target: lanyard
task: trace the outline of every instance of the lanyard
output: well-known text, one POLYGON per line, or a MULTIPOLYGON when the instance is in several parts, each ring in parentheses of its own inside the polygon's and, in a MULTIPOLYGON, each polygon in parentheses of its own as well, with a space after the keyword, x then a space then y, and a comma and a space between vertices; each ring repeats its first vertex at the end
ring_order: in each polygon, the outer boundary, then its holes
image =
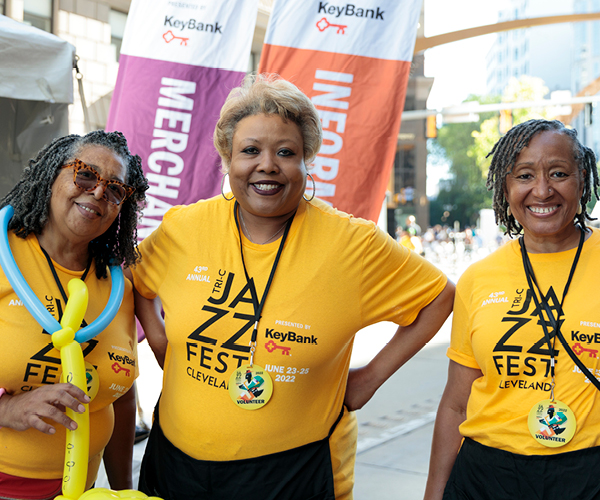
POLYGON ((253 358, 256 347, 257 334, 258 330, 258 326, 262 310, 264 305, 274 277, 275 272, 279 262, 281 254, 295 215, 295 213, 290 217, 286 223, 284 232, 264 291, 262 299, 258 302, 253 280, 249 277, 245 263, 243 249, 240 227, 238 217, 239 204, 236 200, 234 207, 234 216, 240 244, 240 249, 242 262, 247 282, 250 288, 252 297, 252 301, 255 313, 255 322, 250 344, 250 360, 249 365, 253 366, 253 358))
MULTIPOLYGON (((50 257, 43 247, 40 247, 43 253, 46 258, 55 281, 58 287, 65 304, 68 302, 67 296, 58 276, 54 265, 50 257)), ((90 269, 92 261, 91 255, 88 261, 87 266, 83 274, 80 279, 84 282, 90 269)))
MULTIPOLYGON (((566 344, 560 331, 560 319, 563 313, 563 304, 569 288, 582 250, 585 237, 585 233, 582 228, 578 245, 577 251, 573 261, 557 314, 556 318, 554 317, 546 299, 539 286, 535 277, 532 265, 527 253, 523 236, 519 238, 524 269, 530 290, 532 294, 548 346, 551 359, 551 375, 552 379, 551 388, 551 399, 554 400, 555 373, 554 368, 555 366, 554 349, 556 337, 560 337, 562 345, 566 344), (546 312, 549 321, 553 328, 553 342, 550 337, 540 304, 546 312), (539 301, 533 284, 540 296, 539 301)), ((570 347, 566 348, 572 358, 570 347)))

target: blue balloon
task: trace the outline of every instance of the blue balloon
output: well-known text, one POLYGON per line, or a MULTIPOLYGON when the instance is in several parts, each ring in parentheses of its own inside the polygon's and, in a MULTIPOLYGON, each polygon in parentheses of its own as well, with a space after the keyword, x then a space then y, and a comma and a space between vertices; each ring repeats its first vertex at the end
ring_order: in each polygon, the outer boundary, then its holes
MULTIPOLYGON (((22 275, 14 258, 8 240, 8 224, 14 213, 13 207, 8 205, 0 210, 0 264, 10 284, 29 312, 44 329, 51 334, 62 328, 58 322, 47 310, 35 294, 22 275)), ((120 266, 109 266, 112 284, 111 292, 107 303, 101 314, 89 325, 81 329, 76 333, 75 338, 79 343, 87 342, 107 327, 115 317, 121 305, 124 293, 124 276, 120 266)))

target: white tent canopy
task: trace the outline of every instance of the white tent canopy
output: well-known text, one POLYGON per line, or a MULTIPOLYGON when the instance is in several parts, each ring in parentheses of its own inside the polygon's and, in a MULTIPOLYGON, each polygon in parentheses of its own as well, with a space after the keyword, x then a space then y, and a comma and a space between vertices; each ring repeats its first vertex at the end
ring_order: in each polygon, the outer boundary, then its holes
POLYGON ((36 153, 55 138, 66 135, 68 131, 68 105, 73 102, 73 63, 75 49, 71 44, 51 34, 0 15, 0 118, 0 196, 4 196, 19 180, 23 168, 36 153))
POLYGON ((73 103, 72 69, 75 49, 72 45, 56 36, 39 29, 15 21, 0 14, 0 96, 16 99, 63 103, 73 103))

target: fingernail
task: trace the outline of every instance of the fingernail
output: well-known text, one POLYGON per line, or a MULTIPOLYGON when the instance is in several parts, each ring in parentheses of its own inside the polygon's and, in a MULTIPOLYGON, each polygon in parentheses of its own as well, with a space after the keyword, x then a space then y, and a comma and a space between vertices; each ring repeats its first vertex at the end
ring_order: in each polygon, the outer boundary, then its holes
POLYGON ((57 431, 53 428, 50 428, 48 432, 50 433, 48 434, 55 434, 56 432, 57 431))
POLYGON ((71 422, 70 427, 72 430, 76 430, 78 426, 76 422, 71 422))
POLYGON ((84 400, 87 404, 88 403, 92 400, 91 399, 88 395, 84 395, 84 400))
POLYGON ((85 411, 85 407, 81 404, 79 404, 78 408, 78 412, 80 413, 84 413, 85 411))

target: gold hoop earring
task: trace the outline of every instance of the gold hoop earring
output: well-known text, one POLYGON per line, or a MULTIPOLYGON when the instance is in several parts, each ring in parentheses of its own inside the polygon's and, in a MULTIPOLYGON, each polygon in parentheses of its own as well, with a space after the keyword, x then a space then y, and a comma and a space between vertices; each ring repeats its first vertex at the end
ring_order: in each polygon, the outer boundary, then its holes
POLYGON ((510 206, 508 206, 506 213, 507 213, 507 217, 509 217, 513 214, 512 213, 510 206))
POLYGON ((583 211, 581 202, 579 202, 577 211, 577 215, 581 215, 583 211))
POLYGON ((225 178, 230 174, 228 173, 227 173, 222 177, 221 182, 221 192, 222 196, 226 201, 230 201, 234 199, 236 197, 234 196, 230 197, 232 198, 227 198, 224 193, 224 182, 225 178))
POLYGON ((311 179, 313 186, 312 196, 310 198, 306 198, 305 194, 303 194, 303 196, 304 200, 308 202, 313 200, 312 199, 315 197, 316 189, 316 185, 314 179, 311 174, 307 172, 308 177, 311 179))

